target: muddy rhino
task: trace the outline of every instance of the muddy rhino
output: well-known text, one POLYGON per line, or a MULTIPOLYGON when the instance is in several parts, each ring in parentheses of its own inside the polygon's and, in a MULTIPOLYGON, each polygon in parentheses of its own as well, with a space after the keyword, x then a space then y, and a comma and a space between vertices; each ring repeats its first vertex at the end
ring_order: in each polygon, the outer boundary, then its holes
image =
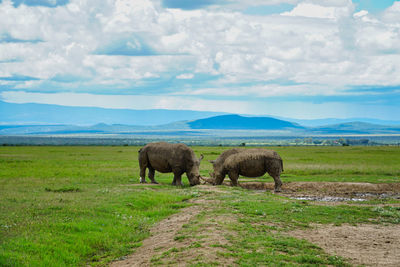
POLYGON ((253 149, 239 149, 235 148, 224 152, 213 163, 214 173, 210 173, 214 184, 221 185, 227 173, 231 181, 232 185, 237 186, 239 175, 250 177, 258 177, 263 175, 268 172, 268 174, 275 180, 275 192, 279 192, 282 184, 280 179, 280 175, 283 170, 283 163, 281 158, 276 151, 257 148, 253 149))
POLYGON ((148 176, 152 183, 158 184, 157 183, 154 178, 155 170, 162 173, 167 173, 172 172, 174 175, 172 185, 182 185, 181 176, 185 172, 191 186, 200 184, 200 178, 199 169, 200 163, 203 158, 203 155, 198 159, 192 149, 184 144, 172 144, 164 142, 159 142, 157 143, 152 143, 148 144, 139 150, 140 181, 142 183, 146 183, 145 176, 147 167, 149 170, 148 176))
MULTIPOLYGON (((209 160, 209 162, 213 164, 213 168, 215 173, 215 170, 220 170, 226 159, 230 156, 234 154, 247 151, 248 152, 256 152, 258 151, 263 152, 268 151, 268 150, 261 148, 254 148, 250 149, 240 148, 234 148, 227 150, 220 154, 220 156, 215 160, 209 160)), ((214 175, 214 173, 209 173, 212 178, 214 175)))

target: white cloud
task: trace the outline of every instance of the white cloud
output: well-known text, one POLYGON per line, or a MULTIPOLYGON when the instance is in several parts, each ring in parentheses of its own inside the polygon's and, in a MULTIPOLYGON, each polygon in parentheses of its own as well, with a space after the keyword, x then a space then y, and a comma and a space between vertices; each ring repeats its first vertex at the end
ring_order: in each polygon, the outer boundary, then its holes
POLYGON ((364 10, 362 10, 358 12, 353 14, 353 17, 357 17, 355 18, 362 17, 368 15, 368 11, 364 10))
POLYGON ((185 73, 181 74, 175 77, 178 79, 192 79, 194 76, 194 74, 190 73, 185 73))
POLYGON ((383 12, 382 18, 384 22, 393 24, 398 27, 400 26, 400 3, 399 1, 395 1, 392 6, 387 9, 383 12))
POLYGON ((306 3, 300 3, 291 11, 282 13, 282 15, 287 16, 297 16, 313 18, 332 19, 337 19, 348 16, 353 9, 353 5, 348 1, 325 1, 321 3, 325 5, 320 5, 320 1, 317 1, 318 4, 310 3, 304 2, 306 3))
POLYGON ((170 35, 162 36, 161 39, 161 41, 163 45, 166 50, 179 51, 182 46, 184 46, 186 41, 188 37, 186 33, 182 32, 178 33, 177 33, 170 35))
POLYGON ((177 94, 184 95, 188 95, 199 96, 204 95, 224 97, 233 97, 231 96, 240 97, 262 98, 275 97, 280 97, 290 95, 294 96, 298 95, 305 96, 319 96, 346 95, 345 91, 331 86, 317 85, 304 84, 294 85, 289 85, 270 84, 266 85, 242 86, 223 87, 211 88, 206 88, 187 90, 177 94))
MULTIPOLYGON (((147 91, 158 78, 168 80, 175 78, 179 80, 179 88, 195 99, 210 96, 229 96, 245 99, 247 94, 261 97, 303 95, 342 95, 346 88, 359 85, 400 85, 400 2, 396 2, 381 14, 374 15, 364 11, 354 13, 354 4, 347 0, 329 0, 325 1, 309 0, 232 1, 228 4, 195 10, 165 9, 160 1, 94 0, 83 1, 71 0, 67 5, 54 8, 21 5, 15 8, 10 0, 3 0, 0 4, 0 36, 11 36, 15 41, 0 42, 0 77, 9 77, 15 75, 40 78, 32 81, 0 81, 2 85, 29 90, 50 90, 42 86, 51 80, 53 90, 79 91, 82 85, 88 91, 99 92, 97 87, 107 87, 110 94, 113 89, 125 89, 127 93, 136 94, 139 87, 147 91), (253 16, 240 13, 243 7, 286 3, 297 5, 289 12, 267 16, 253 16), (113 44, 118 40, 131 40, 124 44, 134 50, 149 49, 152 53, 137 56, 111 55, 95 53, 109 44, 113 44), (70 89, 50 79, 61 76, 82 78, 69 83, 70 89), (198 73, 219 78, 204 84, 193 77, 198 73), (290 81, 295 84, 287 85, 278 81, 290 81)), ((159 103, 168 107, 186 105, 181 103, 180 91, 168 84, 158 89, 159 103), (163 97, 169 101, 161 101, 163 97)), ((199 102, 205 110, 218 104, 213 102, 199 102)), ((187 100, 195 107, 196 101, 187 100)))

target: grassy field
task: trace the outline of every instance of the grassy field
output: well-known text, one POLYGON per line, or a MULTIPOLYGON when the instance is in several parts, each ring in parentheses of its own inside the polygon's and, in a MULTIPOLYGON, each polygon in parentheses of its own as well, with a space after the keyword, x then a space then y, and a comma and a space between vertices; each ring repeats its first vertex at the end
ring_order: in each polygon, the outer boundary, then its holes
MULTIPOLYGON (((156 179, 162 186, 137 187, 139 171, 137 157, 138 147, 0 147, 0 266, 67 266, 106 265, 112 260, 130 253, 136 247, 149 235, 149 230, 155 223, 189 205, 187 200, 198 198, 199 194, 195 187, 176 188, 169 185, 172 180, 171 174, 156 173, 156 179)), ((400 210, 393 208, 375 209, 369 206, 361 207, 342 206, 332 207, 313 206, 267 193, 261 194, 238 188, 223 187, 227 194, 213 196, 224 204, 211 212, 218 214, 241 213, 239 222, 228 226, 243 234, 231 238, 230 253, 222 256, 234 258, 239 265, 252 266, 272 258, 271 249, 289 250, 289 254, 273 261, 278 265, 280 260, 288 264, 347 265, 342 259, 325 254, 313 245, 286 238, 281 238, 279 232, 289 228, 304 227, 315 221, 338 224, 347 222, 356 224, 373 220, 377 223, 400 223, 400 210), (279 224, 278 233, 271 235, 266 239, 259 238, 269 227, 259 223, 266 220, 279 224), (241 202, 232 201, 240 196, 241 202)), ((304 181, 334 181, 383 183, 400 182, 400 149, 396 147, 273 147, 284 159, 283 182, 304 181)), ((201 166, 201 174, 207 177, 213 166, 207 160, 215 159, 226 147, 193 147, 197 155, 204 154, 205 158, 201 166)), ((258 181, 273 182, 269 176, 263 176, 258 181)), ((183 177, 183 182, 188 185, 187 178, 183 177)))

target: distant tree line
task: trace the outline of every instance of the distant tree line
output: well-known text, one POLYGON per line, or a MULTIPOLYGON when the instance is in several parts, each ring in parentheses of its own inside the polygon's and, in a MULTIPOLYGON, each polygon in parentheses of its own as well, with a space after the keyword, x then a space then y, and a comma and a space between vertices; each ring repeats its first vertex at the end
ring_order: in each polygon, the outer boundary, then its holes
POLYGON ((201 139, 179 138, 132 138, 94 137, 47 137, 39 136, 35 137, 29 136, 0 136, 0 145, 5 146, 56 146, 60 145, 75 146, 141 146, 151 142, 164 141, 176 143, 181 142, 191 146, 280 146, 363 146, 386 145, 400 145, 400 137, 396 136, 392 137, 372 137, 377 139, 374 140, 369 138, 346 138, 340 137, 336 138, 332 137, 323 138, 307 137, 303 138, 289 137, 282 138, 278 137, 269 137, 253 139, 249 138, 236 138, 232 139, 228 138, 217 139, 207 138, 201 139))

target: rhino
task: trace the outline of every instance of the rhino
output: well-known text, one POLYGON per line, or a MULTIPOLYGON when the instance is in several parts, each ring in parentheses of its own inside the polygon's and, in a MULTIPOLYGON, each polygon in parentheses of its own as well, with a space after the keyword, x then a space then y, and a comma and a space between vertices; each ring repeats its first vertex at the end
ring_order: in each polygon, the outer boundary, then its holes
MULTIPOLYGON (((234 148, 227 150, 220 154, 220 156, 215 160, 209 160, 209 162, 213 164, 213 168, 215 173, 215 170, 220 170, 226 159, 230 156, 237 153, 244 152, 261 152, 268 151, 268 150, 261 148, 254 148, 250 149, 240 148, 234 148)), ((209 173, 211 177, 214 177, 214 173, 209 173)))
POLYGON ((176 144, 172 144, 164 142, 158 142, 156 143, 149 143, 139 150, 140 182, 142 183, 146 183, 146 167, 149 171, 148 176, 151 181, 151 183, 158 184, 155 179, 155 170, 162 173, 168 173, 172 172, 174 175, 172 185, 182 186, 181 175, 185 172, 191 186, 200 184, 200 178, 199 169, 200 163, 203 158, 203 155, 198 159, 192 149, 186 145, 181 143, 176 144))
POLYGON ((214 173, 210 173, 210 175, 213 179, 213 184, 217 185, 221 185, 227 173, 233 186, 237 186, 239 175, 250 177, 258 177, 263 175, 268 172, 268 174, 275 180, 275 192, 279 192, 282 185, 280 178, 280 175, 283 170, 283 162, 278 153, 272 150, 260 149, 261 148, 249 149, 241 149, 235 148, 223 152, 215 161, 211 161, 214 169, 214 173))

